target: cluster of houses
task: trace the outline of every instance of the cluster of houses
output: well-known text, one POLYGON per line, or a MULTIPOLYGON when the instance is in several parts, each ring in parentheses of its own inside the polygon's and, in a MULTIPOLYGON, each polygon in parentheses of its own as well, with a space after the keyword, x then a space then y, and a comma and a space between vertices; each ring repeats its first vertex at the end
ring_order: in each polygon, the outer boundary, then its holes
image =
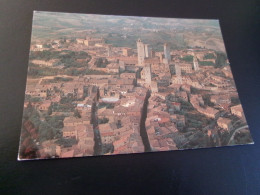
MULTIPOLYGON (((167 111, 167 106, 164 100, 159 97, 155 95, 149 99, 149 101, 147 113, 147 118, 145 122, 146 129, 150 145, 152 151, 159 151, 176 150, 177 148, 172 138, 166 136, 170 134, 178 131, 176 125, 182 120, 178 120, 178 116, 176 115, 170 115, 167 111)), ((184 125, 185 123, 185 119, 181 121, 183 121, 184 125)), ((182 117, 184 117, 183 114, 182 117)))
MULTIPOLYGON (((143 110, 144 102, 147 95, 147 89, 138 87, 135 87, 134 89, 128 92, 123 94, 123 95, 118 102, 114 104, 114 108, 109 108, 105 107, 98 109, 97 115, 99 119, 109 119, 105 124, 99 124, 99 130, 103 144, 113 144, 114 148, 113 154, 131 153, 135 153, 144 152, 144 147, 140 133, 140 126, 143 110)), ((110 103, 106 100, 100 100, 104 103, 110 103)))
POLYGON ((215 108, 204 105, 204 101, 201 95, 197 95, 197 94, 195 95, 191 94, 190 97, 190 102, 196 110, 202 114, 203 114, 210 118, 214 119, 218 118, 220 113, 219 114, 219 110, 215 109, 215 108))
MULTIPOLYGON (((216 68, 209 66, 199 66, 198 61, 209 61, 215 64, 216 56, 214 51, 205 49, 193 50, 177 50, 171 51, 168 44, 164 44, 164 52, 155 52, 148 44, 144 44, 138 39, 137 44, 137 50, 126 47, 115 47, 105 43, 104 39, 86 37, 82 39, 76 39, 75 43, 65 40, 71 44, 67 47, 72 50, 85 50, 92 57, 88 65, 90 69, 105 72, 107 75, 61 76, 68 77, 68 81, 53 81, 54 77, 42 77, 37 83, 27 84, 26 94, 41 99, 31 103, 41 112, 47 112, 53 103, 59 104, 63 97, 73 98, 73 104, 80 114, 81 118, 73 116, 73 113, 68 113, 63 122, 62 135, 64 139, 74 138, 77 142, 68 148, 56 144, 54 140, 49 140, 42 143, 41 155, 65 157, 94 155, 94 131, 93 126, 90 122, 94 113, 99 121, 98 128, 103 145, 113 145, 113 154, 145 152, 145 148, 141 135, 141 121, 144 120, 143 116, 145 103, 148 99, 147 117, 145 123, 145 127, 151 150, 156 151, 173 150, 177 149, 172 135, 187 126, 185 114, 181 113, 184 101, 190 103, 195 110, 207 117, 215 120, 218 127, 229 131, 233 130, 233 122, 230 118, 220 117, 222 111, 227 111, 244 120, 243 108, 239 105, 231 107, 231 96, 238 97, 232 79, 230 67, 216 68), (220 108, 212 107, 205 104, 201 94, 192 93, 191 88, 208 91, 212 103, 220 108), (100 58, 107 59, 108 63, 103 67, 97 67, 95 62, 100 58), (192 57, 192 61, 181 60, 186 56, 192 57), (232 92, 232 95, 225 93, 217 94, 220 90, 227 92, 232 92), (97 111, 93 113, 93 104, 97 107, 97 111), (204 57, 209 54, 214 58, 208 59, 204 57)), ((53 59, 46 61, 35 59, 30 62, 40 66, 53 67, 57 60, 53 59)), ((42 51, 46 49, 42 44, 34 44, 31 49, 35 51, 42 51)), ((62 44, 59 40, 51 44, 53 49, 62 44)))

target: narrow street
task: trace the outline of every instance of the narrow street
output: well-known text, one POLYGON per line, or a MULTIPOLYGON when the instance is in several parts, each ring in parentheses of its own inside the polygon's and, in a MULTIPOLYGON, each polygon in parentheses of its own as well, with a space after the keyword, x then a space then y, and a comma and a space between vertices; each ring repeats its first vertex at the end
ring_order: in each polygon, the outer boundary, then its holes
POLYGON ((149 104, 148 99, 149 99, 151 94, 149 93, 151 92, 147 92, 146 99, 145 97, 143 108, 141 119, 140 126, 140 135, 142 139, 144 145, 145 151, 146 152, 151 152, 151 149, 147 133, 145 125, 145 123, 147 116, 147 114, 148 102, 149 104))
POLYGON ((102 142, 100 134, 98 125, 97 108, 97 104, 95 101, 92 106, 92 110, 91 121, 93 126, 94 136, 94 143, 95 141, 94 150, 94 155, 101 155, 103 154, 102 147, 102 142))

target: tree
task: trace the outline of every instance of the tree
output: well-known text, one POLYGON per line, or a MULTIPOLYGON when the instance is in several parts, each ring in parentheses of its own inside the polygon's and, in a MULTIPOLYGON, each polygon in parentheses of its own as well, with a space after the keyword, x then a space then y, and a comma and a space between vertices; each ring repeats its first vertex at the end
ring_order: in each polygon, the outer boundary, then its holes
POLYGON ((81 116, 78 110, 76 108, 74 112, 74 117, 79 118, 81 118, 81 116))
POLYGON ((204 55, 203 59, 215 59, 216 58, 214 54, 212 53, 208 53, 204 55))
POLYGON ((98 119, 98 124, 104 124, 109 122, 109 119, 107 118, 101 118, 103 119, 98 119))
POLYGON ((215 66, 215 64, 211 61, 202 61, 198 60, 199 64, 199 65, 204 66, 215 66))
POLYGON ((98 67, 101 68, 105 68, 108 63, 109 63, 107 59, 99 58, 98 58, 94 64, 98 67))
POLYGON ((47 114, 50 115, 52 114, 52 105, 50 105, 48 109, 47 114))
POLYGON ((226 54, 225 54, 221 52, 217 52, 216 55, 217 55, 216 62, 216 67, 219 68, 220 68, 226 65, 226 62, 227 58, 226 54))
POLYGON ((182 58, 179 58, 182 60, 188 62, 192 62, 193 60, 193 56, 191 55, 187 55, 182 58))
POLYGON ((54 130, 47 122, 42 122, 39 127, 39 138, 41 142, 46 141, 44 140, 49 140, 53 139, 54 135, 55 135, 54 130))
POLYGON ((122 127, 121 120, 118 120, 116 124, 117 126, 117 128, 121 128, 122 127))

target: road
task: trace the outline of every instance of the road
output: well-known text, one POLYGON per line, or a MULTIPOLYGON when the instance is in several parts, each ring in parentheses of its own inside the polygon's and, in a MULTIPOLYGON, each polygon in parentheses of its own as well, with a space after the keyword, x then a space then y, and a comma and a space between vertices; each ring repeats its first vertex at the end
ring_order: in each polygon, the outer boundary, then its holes
POLYGON ((56 75, 54 76, 46 76, 42 77, 39 79, 38 84, 41 84, 42 80, 49 79, 54 79, 55 77, 59 77, 66 78, 64 77, 69 78, 75 78, 73 76, 63 75, 56 75))
POLYGON ((245 125, 241 127, 236 129, 237 130, 232 131, 234 132, 232 133, 227 145, 229 145, 232 140, 233 140, 236 133, 238 131, 245 128, 248 128, 248 125, 245 125))

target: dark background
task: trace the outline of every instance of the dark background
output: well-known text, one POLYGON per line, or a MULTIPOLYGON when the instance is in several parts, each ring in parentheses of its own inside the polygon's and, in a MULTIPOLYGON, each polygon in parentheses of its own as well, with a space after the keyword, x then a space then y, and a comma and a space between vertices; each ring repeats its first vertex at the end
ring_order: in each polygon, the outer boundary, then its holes
POLYGON ((180 1, 172 0, 84 0, 0 0, 0 194, 102 194, 137 194, 203 194, 207 195, 216 194, 237 194, 260 194, 260 73, 260 62, 259 58, 260 52, 260 10, 259 1, 247 0, 243 1, 237 0, 184 0, 180 1), (93 157, 17 162, 17 157, 27 68, 30 40, 33 10, 81 13, 165 17, 219 19, 229 59, 238 90, 255 144, 253 145, 180 151, 110 156, 93 157))

